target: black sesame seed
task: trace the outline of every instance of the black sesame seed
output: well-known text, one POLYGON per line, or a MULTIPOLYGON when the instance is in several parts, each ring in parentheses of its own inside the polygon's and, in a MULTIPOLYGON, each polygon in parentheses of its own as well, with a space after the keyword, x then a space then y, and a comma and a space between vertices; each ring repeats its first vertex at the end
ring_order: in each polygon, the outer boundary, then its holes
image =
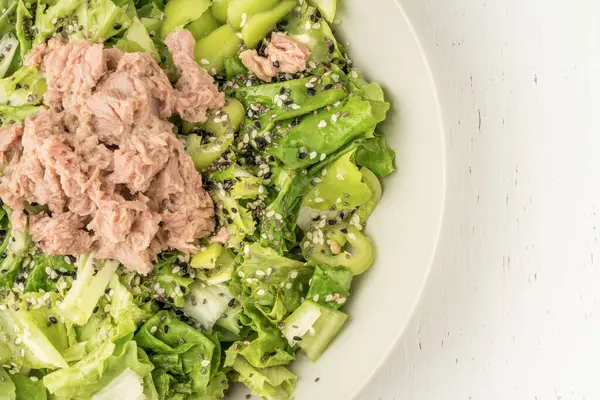
POLYGON ((328 84, 324 86, 323 89, 324 91, 331 90, 329 89, 333 88, 333 84, 328 84))
POLYGON ((235 305, 235 298, 233 298, 228 302, 228 306, 231 308, 233 308, 235 305))
POLYGON ((232 214, 233 213, 237 213, 238 212, 237 208, 233 207, 231 209, 232 214))
POLYGON ((113 26, 114 30, 118 30, 122 28, 122 25, 118 23, 115 23, 113 26))
POLYGON ((169 329, 169 326, 167 325, 166 324, 163 328, 164 333, 168 333, 169 329))
POLYGON ((315 96, 316 92, 317 91, 313 88, 307 88, 307 95, 311 97, 314 96, 315 96))
POLYGON ((275 61, 272 63, 275 68, 279 68, 280 65, 278 61, 275 61))
POLYGON ((97 307, 96 305, 93 310, 93 313, 96 313, 99 309, 98 305, 97 307))
POLYGON ((303 159, 307 157, 307 153, 303 152, 299 152, 301 153, 298 153, 298 158, 303 159))
POLYGON ((286 93, 286 89, 283 87, 281 87, 279 94, 282 95, 286 93))
POLYGON ((315 377, 315 382, 319 382, 320 380, 320 379, 318 376, 316 379, 315 377))
POLYGON ((55 324, 59 321, 55 318, 57 317, 51 316, 48 318, 50 323, 55 324))
POLYGON ((294 336, 293 339, 295 341, 301 341, 302 339, 302 338, 298 336, 294 336))
POLYGON ((343 228, 339 230, 341 231, 341 232, 345 234, 348 234, 348 230, 347 228, 343 228))
POLYGON ((229 224, 233 224, 233 219, 231 218, 227 218, 227 223, 229 224))
POLYGON ((336 221, 334 220, 328 220, 329 225, 333 225, 332 226, 336 224, 336 221))

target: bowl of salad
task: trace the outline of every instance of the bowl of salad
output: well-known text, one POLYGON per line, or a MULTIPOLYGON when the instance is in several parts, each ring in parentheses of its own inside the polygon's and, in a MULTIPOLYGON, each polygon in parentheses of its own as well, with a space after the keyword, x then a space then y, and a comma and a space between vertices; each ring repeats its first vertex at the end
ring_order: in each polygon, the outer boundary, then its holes
POLYGON ((393 1, 371 7, 350 0, 338 9, 336 0, 18 0, 3 0, 0 22, 0 234, 0 397, 10 399, 235 399, 253 396, 265 399, 349 399, 357 393, 398 337, 418 297, 436 241, 443 196, 443 152, 435 93, 425 60, 406 20, 393 1), (385 36, 405 57, 386 52, 385 36))

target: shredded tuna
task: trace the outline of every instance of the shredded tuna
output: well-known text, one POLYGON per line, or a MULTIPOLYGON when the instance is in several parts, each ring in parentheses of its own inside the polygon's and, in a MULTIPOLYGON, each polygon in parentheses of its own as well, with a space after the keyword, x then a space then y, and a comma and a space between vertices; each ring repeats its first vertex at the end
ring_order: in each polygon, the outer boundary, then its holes
POLYGON ((307 60, 311 53, 306 46, 283 33, 274 32, 271 37, 271 41, 268 45, 265 50, 266 57, 262 57, 254 50, 245 50, 240 54, 240 58, 243 64, 262 81, 271 82, 273 77, 280 73, 295 74, 306 70, 307 60))
POLYGON ((277 70, 274 66, 272 62, 266 58, 259 55, 256 50, 246 50, 241 52, 239 56, 242 62, 246 68, 257 76, 261 80, 267 82, 271 82, 273 77, 277 76, 277 70))
POLYGON ((221 108, 224 104, 224 95, 218 91, 211 76, 204 69, 199 67, 194 58, 194 47, 195 41, 192 35, 188 30, 180 29, 168 35, 164 42, 168 48, 174 63, 180 75, 179 79, 176 84, 175 102, 174 107, 176 112, 185 120, 193 122, 205 122, 207 118, 206 113, 207 109, 221 108))
POLYGON ((44 99, 48 107, 21 123, 0 129, 0 163, 4 166, 0 181, 0 196, 14 211, 11 218, 16 229, 24 229, 27 221, 23 208, 25 203, 46 204, 51 214, 30 215, 29 224, 31 236, 47 254, 78 254, 94 251, 101 258, 116 259, 129 268, 144 273, 149 272, 158 252, 169 249, 193 252, 197 240, 211 235, 214 229, 214 211, 212 201, 202 186, 202 179, 174 132, 172 124, 164 120, 175 112, 192 121, 205 121, 208 109, 222 107, 224 100, 209 75, 193 61, 189 32, 180 29, 166 40, 181 76, 174 89, 164 72, 148 54, 128 53, 85 42, 69 43, 58 40, 34 48, 27 62, 40 65, 49 87, 44 99))
POLYGON ((310 56, 310 52, 306 46, 283 33, 278 32, 274 32, 271 37, 271 41, 267 47, 265 53, 270 61, 278 64, 278 70, 283 73, 294 74, 305 70, 308 57, 310 56))

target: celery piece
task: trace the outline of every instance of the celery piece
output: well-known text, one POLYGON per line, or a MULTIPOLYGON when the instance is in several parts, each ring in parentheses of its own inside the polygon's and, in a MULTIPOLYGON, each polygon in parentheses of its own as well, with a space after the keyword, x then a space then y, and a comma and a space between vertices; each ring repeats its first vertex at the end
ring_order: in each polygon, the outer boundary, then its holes
POLYGON ((241 29, 253 15, 273 8, 279 1, 277 0, 231 0, 231 1, 227 10, 227 22, 233 27, 237 29, 241 29))
POLYGON ((223 24, 227 22, 227 18, 229 3, 230 5, 231 0, 213 0, 212 13, 216 20, 223 24))
POLYGON ((270 10, 264 11, 255 15, 246 23, 242 29, 242 33, 245 43, 248 48, 256 48, 263 38, 265 38, 271 28, 292 11, 297 4, 297 0, 285 0, 270 10))
POLYGON ((164 11, 165 20, 162 27, 161 32, 162 37, 165 37, 177 28, 182 27, 195 20, 201 17, 211 6, 210 0, 170 0, 166 5, 164 11))
POLYGON ((238 34, 233 28, 228 25, 223 25, 212 32, 197 42, 195 48, 195 56, 200 65, 213 74, 223 68, 224 64, 224 60, 228 57, 235 56, 242 41, 238 34))
POLYGON ((203 38, 215 30, 220 26, 219 22, 215 19, 212 13, 211 9, 207 9, 200 17, 186 25, 185 28, 189 30, 192 34, 195 40, 197 41, 203 38))

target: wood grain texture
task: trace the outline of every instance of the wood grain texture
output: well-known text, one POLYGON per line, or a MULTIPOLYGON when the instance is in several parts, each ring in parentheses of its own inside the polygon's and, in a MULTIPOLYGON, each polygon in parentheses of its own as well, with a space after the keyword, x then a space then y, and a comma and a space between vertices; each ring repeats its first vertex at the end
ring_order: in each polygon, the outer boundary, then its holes
POLYGON ((560 1, 404 0, 400 1, 415 29, 430 63, 440 99, 446 133, 447 175, 447 199, 440 244, 424 293, 401 340, 377 376, 356 400, 493 400, 600 399, 600 284, 598 228, 600 195, 600 2, 589 0, 560 1))

